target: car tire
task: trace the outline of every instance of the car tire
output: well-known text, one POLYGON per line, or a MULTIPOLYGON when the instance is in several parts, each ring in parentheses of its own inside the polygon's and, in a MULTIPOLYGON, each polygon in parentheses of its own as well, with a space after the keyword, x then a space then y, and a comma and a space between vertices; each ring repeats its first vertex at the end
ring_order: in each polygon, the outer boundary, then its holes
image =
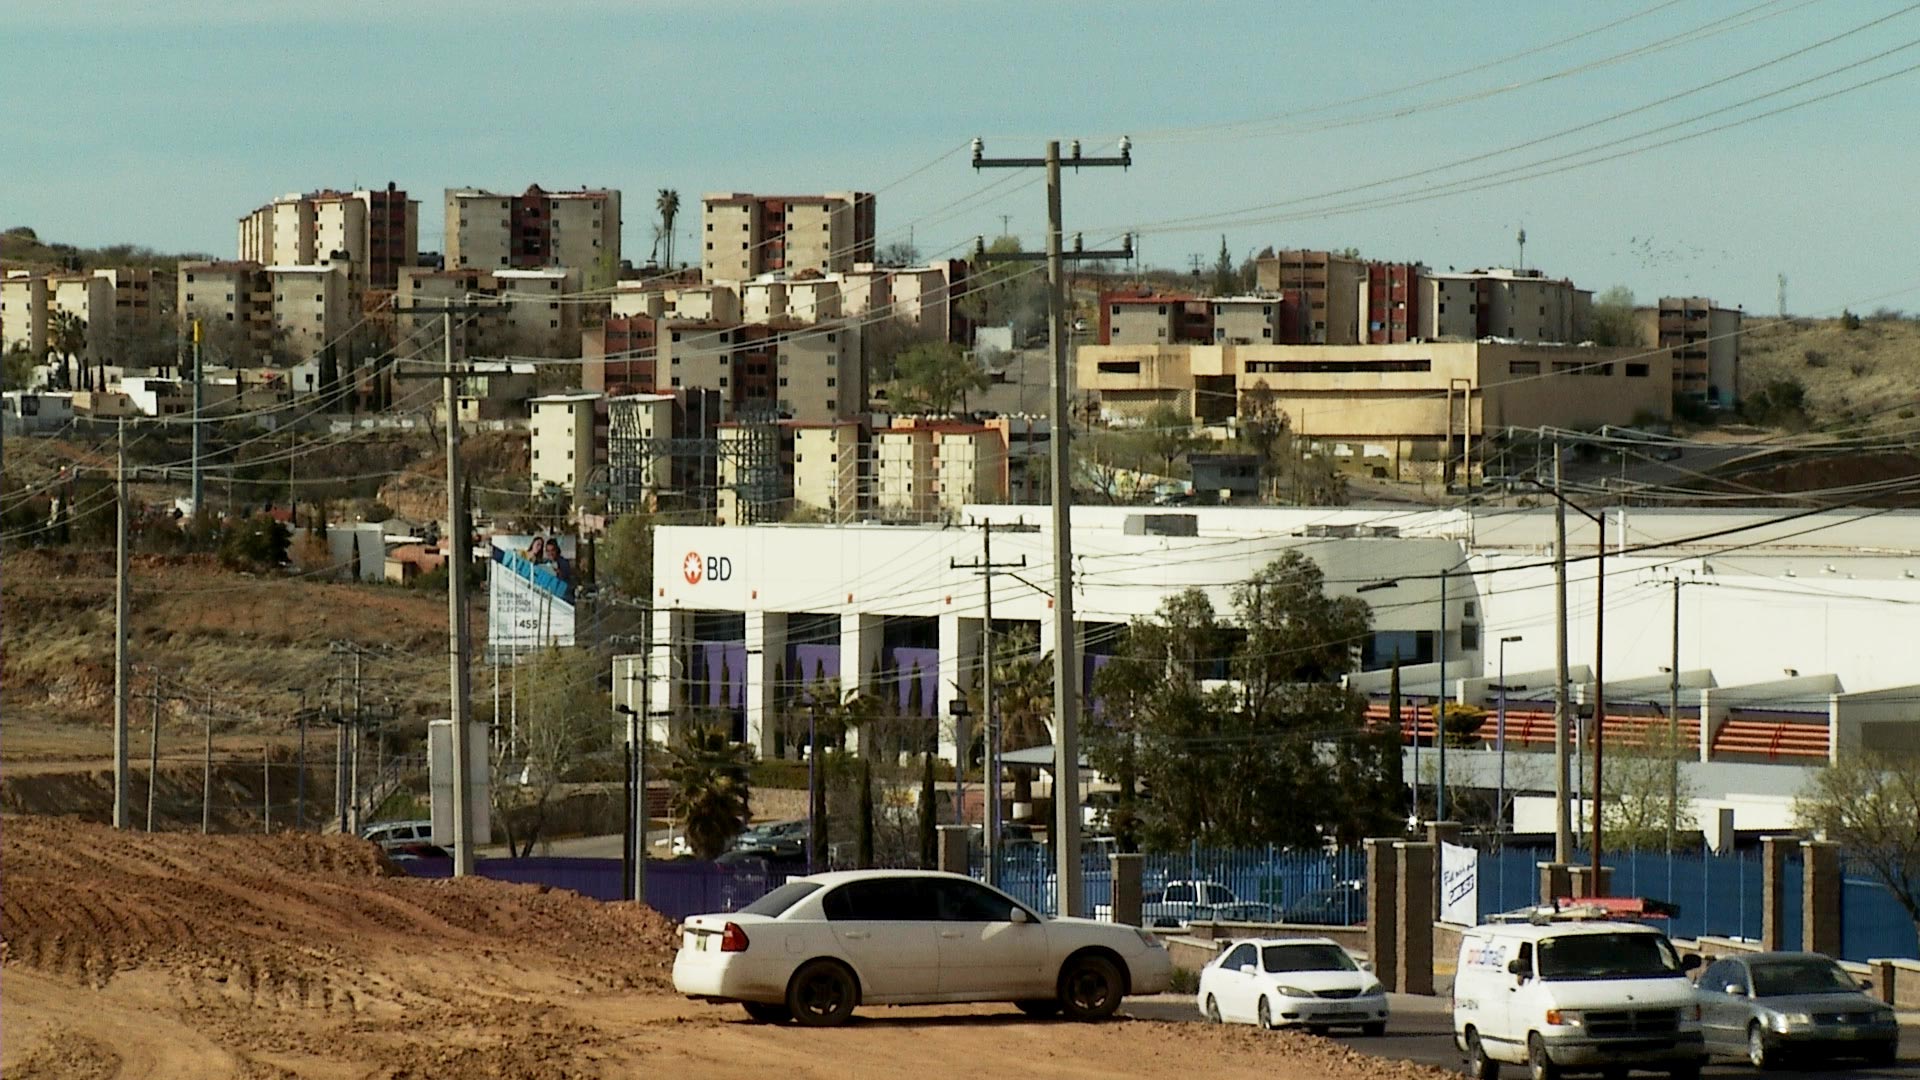
POLYGON ((1886 1066, 1896 1064, 1898 1060, 1898 1040, 1891 1040, 1873 1048, 1867 1053, 1866 1058, 1869 1064, 1877 1066, 1886 1066))
POLYGON ((1071 958, 1063 968, 1058 981, 1058 1002, 1062 1012, 1068 1019, 1081 1022, 1093 1022, 1107 1019, 1118 1009, 1126 986, 1120 970, 1115 961, 1096 953, 1086 953, 1071 958))
POLYGON ((1038 1019, 1048 1019, 1058 1016, 1061 1010, 1061 1002, 1054 999, 1020 1001, 1014 1003, 1016 1008, 1027 1016, 1038 1019))
POLYGON ((786 1005, 752 1002, 742 1002, 743 1007, 750 1019, 757 1023, 774 1024, 784 1024, 793 1018, 786 1005))
POLYGON ((1469 1027, 1465 1033, 1467 1068, 1468 1075, 1476 1080, 1499 1080, 1501 1070, 1500 1063, 1487 1056, 1479 1034, 1476 1028, 1469 1027))
POLYGON ((1748 1026, 1746 1054, 1748 1062, 1754 1069, 1764 1071, 1780 1065, 1780 1053, 1768 1038, 1764 1027, 1755 1021, 1748 1026))
POLYGON ((1257 1012, 1257 1025, 1260 1029, 1267 1030, 1273 1027, 1270 1002, 1266 997, 1262 996, 1258 1003, 1257 1012))
POLYGON ((1375 1038, 1385 1036, 1387 1029, 1387 1024, 1384 1020, 1360 1025, 1363 1036, 1375 1038))
POLYGON ((1331 1029, 1326 1025, 1317 1025, 1309 1025, 1307 1029, 1310 1034, 1321 1037, 1327 1036, 1331 1029))
POLYGON ((1212 1024, 1223 1024, 1223 1017, 1218 1007, 1216 997, 1210 994, 1206 997, 1203 1013, 1206 1022, 1212 1024))
POLYGON ((1537 1032, 1529 1033, 1527 1065, 1530 1080, 1558 1080, 1561 1074, 1560 1068, 1552 1061, 1542 1036, 1537 1032))
POLYGON ((852 973, 837 961, 821 959, 803 964, 790 979, 786 996, 786 1008, 796 1023, 809 1027, 825 1027, 843 1025, 851 1016, 857 1003, 858 987, 852 973))

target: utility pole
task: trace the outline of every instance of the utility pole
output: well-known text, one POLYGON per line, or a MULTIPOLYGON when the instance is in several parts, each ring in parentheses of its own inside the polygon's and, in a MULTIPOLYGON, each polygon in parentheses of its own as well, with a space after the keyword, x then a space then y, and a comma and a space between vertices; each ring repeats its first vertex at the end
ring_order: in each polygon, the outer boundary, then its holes
POLYGON ((191 431, 191 495, 192 511, 196 516, 203 512, 204 479, 202 465, 204 405, 201 357, 202 328, 199 320, 192 320, 192 381, 193 407, 191 431))
POLYGON ((307 762, 307 728, 306 691, 301 689, 296 718, 298 733, 296 797, 296 830, 304 830, 308 816, 306 808, 307 762))
POLYGON ((130 690, 128 664, 130 621, 129 583, 129 500, 126 443, 126 423, 124 419, 118 422, 116 565, 115 638, 114 796, 113 822, 115 829, 130 829, 129 782, 129 700, 130 690))
POLYGON ((1555 583, 1555 663, 1556 667, 1554 744, 1555 748, 1555 790, 1556 802, 1555 863, 1564 866, 1570 862, 1572 846, 1572 825, 1570 797, 1569 726, 1570 725, 1566 541, 1566 504, 1561 495, 1561 445, 1556 439, 1553 445, 1553 488, 1555 495, 1555 536, 1554 559, 1555 583))
POLYGON ((152 724, 150 732, 149 765, 145 831, 151 833, 154 829, 158 762, 159 732, 161 721, 160 673, 156 669, 153 673, 152 700, 152 724))
POLYGON ((1438 670, 1437 674, 1438 690, 1433 711, 1438 760, 1438 773, 1435 797, 1435 821, 1446 821, 1447 763, 1444 725, 1447 691, 1446 675, 1448 614, 1447 605, 1448 570, 1442 570, 1440 577, 1440 619, 1437 636, 1438 670))
POLYGON ((1604 507, 1597 519, 1596 592, 1594 681, 1595 685, 1594 706, 1590 831, 1591 839, 1592 895, 1597 897, 1607 895, 1602 872, 1602 846, 1604 725, 1606 717, 1606 701, 1604 675, 1605 562, 1607 545, 1606 528, 1607 513, 1604 507))
MULTIPOLYGON (((1002 827, 1001 804, 1000 726, 996 710, 993 676, 993 575, 997 568, 1025 568, 1027 561, 1024 555, 1016 562, 994 563, 991 554, 992 521, 983 520, 982 556, 978 562, 961 563, 957 560, 950 560, 951 569, 974 569, 983 582, 983 621, 980 651, 982 658, 982 707, 985 730, 986 783, 985 820, 986 882, 997 886, 999 874, 998 860, 1002 827)), ((958 756, 964 764, 963 752, 958 756)))
MULTIPOLYGON (((1077 241, 1071 257, 1062 251, 1061 167, 1063 163, 1058 140, 1048 141, 1044 158, 984 158, 982 139, 972 140, 974 168, 1045 168, 1047 184, 1048 220, 1046 248, 1052 376, 1052 524, 1055 567, 1054 614, 1055 721, 1054 840, 1058 887, 1056 912, 1063 916, 1079 915, 1082 909, 1082 872, 1080 838, 1078 720, 1080 675, 1073 609, 1071 523, 1071 476, 1068 350, 1064 264, 1067 259, 1132 259, 1132 237, 1117 251, 1084 251, 1077 241)), ((1083 158, 1077 139, 1066 162, 1074 167, 1130 167, 1130 139, 1121 138, 1118 157, 1083 158)), ((1028 262, 1028 253, 1006 253, 1005 258, 1028 262)), ((985 258, 984 243, 976 237, 976 255, 985 258)))
POLYGON ((213 722, 211 705, 203 706, 205 728, 203 762, 203 781, 201 829, 203 835, 210 834, 210 806, 212 782, 212 738, 213 722))
POLYGON ((359 773, 360 744, 363 740, 363 710, 361 688, 361 653, 356 645, 353 654, 353 706, 352 729, 349 738, 349 813, 352 835, 359 835, 362 823, 361 796, 359 773))
POLYGON ((1677 803, 1679 764, 1678 719, 1680 676, 1680 602, 1681 580, 1677 575, 1672 582, 1672 626, 1668 705, 1668 802, 1666 828, 1666 849, 1670 855, 1675 850, 1677 827, 1677 803))
POLYGON ((263 745, 263 833, 271 834, 271 773, 270 744, 263 745))

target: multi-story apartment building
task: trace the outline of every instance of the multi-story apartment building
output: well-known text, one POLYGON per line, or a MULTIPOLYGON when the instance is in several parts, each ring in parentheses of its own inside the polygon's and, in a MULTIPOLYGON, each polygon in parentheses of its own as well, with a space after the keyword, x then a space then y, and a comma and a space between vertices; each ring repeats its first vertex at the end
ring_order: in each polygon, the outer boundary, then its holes
MULTIPOLYGON (((577 299, 581 271, 570 267, 550 267, 531 270, 500 270, 407 268, 400 274, 394 302, 398 308, 464 302, 483 305, 454 317, 456 346, 466 355, 492 352, 516 355, 571 357, 582 355, 581 307, 577 299)), ((438 337, 439 314, 409 314, 403 310, 396 322, 402 352, 417 350, 438 337)))
POLYGON ((605 459, 608 467, 608 507, 615 514, 667 505, 695 508, 711 506, 717 481, 720 395, 711 390, 677 390, 670 393, 635 393, 608 398, 605 459))
POLYGON ((0 282, 0 351, 20 346, 36 357, 44 356, 51 345, 50 331, 55 313, 72 314, 85 325, 85 348, 80 357, 96 363, 104 359, 120 359, 116 334, 152 319, 155 309, 151 270, 102 269, 85 272, 48 274, 26 271, 10 271, 0 282))
POLYGON ((1289 250, 1255 260, 1257 289, 1282 297, 1285 307, 1278 335, 1283 343, 1324 344, 1354 344, 1360 342, 1360 299, 1369 278, 1366 263, 1352 255, 1323 251, 1289 250))
POLYGON ((865 480, 863 428, 857 420, 843 420, 825 423, 793 422, 793 499, 796 507, 812 510, 832 521, 850 520, 860 513, 862 484, 865 480))
POLYGON ((872 507, 875 514, 884 518, 931 519, 938 504, 936 432, 929 426, 904 426, 874 432, 872 440, 872 507))
POLYGON ((24 349, 37 359, 45 356, 48 346, 48 323, 51 310, 47 277, 26 271, 8 271, 0 283, 0 352, 12 352, 17 349, 24 349))
MULTIPOLYGON (((442 316, 438 314, 406 311, 416 306, 432 307, 496 297, 499 290, 493 274, 484 270, 465 269, 445 270, 410 266, 399 271, 394 298, 397 353, 408 356, 432 346, 439 339, 442 316)), ((483 309, 459 314, 453 318, 456 350, 461 357, 505 352, 502 330, 504 311, 483 309)))
POLYGON ((532 493, 538 494, 550 483, 576 496, 591 477, 596 464, 603 464, 605 422, 599 414, 606 396, 597 392, 576 390, 530 398, 530 472, 532 493))
POLYGON ((810 269, 823 273, 851 270, 856 263, 873 261, 875 239, 874 196, 868 192, 838 192, 821 195, 766 196, 743 193, 708 193, 702 199, 702 273, 705 281, 744 281, 770 271, 797 272, 810 269))
POLYGON ((682 320, 665 322, 658 334, 657 356, 666 373, 666 388, 701 388, 719 391, 727 419, 783 416, 806 423, 823 423, 850 417, 865 409, 866 393, 859 327, 842 323, 750 323, 682 320))
POLYGON ((862 329, 858 324, 834 322, 807 324, 789 321, 775 324, 774 343, 777 373, 775 391, 778 411, 783 415, 804 423, 828 423, 854 417, 866 409, 867 389, 862 358, 862 329))
POLYGON ((1406 476, 1422 462, 1478 468, 1488 437, 1507 427, 1589 427, 1671 417, 1671 359, 1637 350, 1467 341, 1355 346, 1083 346, 1078 353, 1078 388, 1098 395, 1103 413, 1114 418, 1139 415, 1157 406, 1171 406, 1202 420, 1221 420, 1251 391, 1262 388, 1289 418, 1292 429, 1344 459, 1371 460, 1391 474, 1406 476))
POLYGON ((555 266, 536 269, 497 270, 492 273, 501 307, 500 323, 506 346, 510 351, 540 356, 577 356, 580 345, 579 319, 582 308, 573 296, 582 286, 581 269, 570 266, 555 266))
POLYGON ((277 328, 274 317, 274 284, 266 266, 256 261, 182 262, 177 269, 178 312, 183 325, 196 319, 202 323, 207 363, 250 364, 267 355, 273 348, 277 328))
POLYGON ((271 321, 282 347, 297 356, 313 356, 342 338, 357 320, 359 314, 347 264, 342 261, 312 265, 275 265, 264 268, 271 292, 271 321))
POLYGON ((578 269, 584 289, 609 288, 616 282, 621 256, 621 193, 615 189, 586 189, 549 192, 534 184, 518 196, 476 189, 448 189, 444 192, 446 263, 448 269, 468 268, 495 270, 567 267, 578 269))
POLYGON ((1204 344, 1212 342, 1214 333, 1212 304, 1204 298, 1186 294, 1140 294, 1111 293, 1102 295, 1098 340, 1101 344, 1138 345, 1193 343, 1204 344))
POLYGON ((1006 502, 1008 490, 1006 430, 997 426, 962 420, 902 418, 891 428, 874 432, 872 459, 872 510, 879 517, 914 520, 956 516, 966 503, 1006 502))
POLYGON ((1703 297, 1662 297, 1656 307, 1636 309, 1635 318, 1643 346, 1669 350, 1673 363, 1673 392, 1676 398, 1686 397, 1716 408, 1732 408, 1739 404, 1739 343, 1743 312, 1716 306, 1711 299, 1703 297))
POLYGON ((611 315, 582 330, 581 337, 582 383, 586 389, 603 391, 613 395, 655 392, 657 388, 657 320, 649 315, 611 315))
POLYGON ((326 263, 338 253, 348 263, 354 292, 395 288, 400 269, 418 265, 418 203, 390 182, 385 189, 327 190, 284 195, 238 219, 238 252, 240 260, 287 266, 326 263))
POLYGON ((1576 343, 1586 338, 1591 309, 1591 291, 1576 288, 1569 280, 1548 278, 1543 271, 1496 268, 1462 273, 1427 273, 1417 278, 1416 322, 1427 339, 1442 341, 1467 341, 1490 337, 1516 341, 1576 343))
POLYGON ((1359 302, 1361 325, 1358 329, 1360 342, 1370 344, 1391 344, 1426 338, 1426 324, 1421 320, 1420 285, 1428 270, 1419 263, 1368 262, 1365 268, 1364 295, 1359 302))
POLYGON ((1208 301, 1212 322, 1211 342, 1218 344, 1271 344, 1277 339, 1282 311, 1278 297, 1247 297, 1215 297, 1208 301))

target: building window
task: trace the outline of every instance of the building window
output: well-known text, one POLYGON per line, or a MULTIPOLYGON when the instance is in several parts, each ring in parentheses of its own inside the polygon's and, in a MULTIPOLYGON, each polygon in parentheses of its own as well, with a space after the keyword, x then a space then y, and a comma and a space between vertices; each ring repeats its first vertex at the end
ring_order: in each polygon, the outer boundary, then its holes
POLYGON ((188 283, 194 283, 195 279, 194 274, 190 273, 185 275, 185 281, 188 283))
POLYGON ((1540 361, 1515 361, 1509 361, 1509 375, 1536 375, 1540 373, 1540 361))
POLYGON ((1644 363, 1627 363, 1625 366, 1625 375, 1630 378, 1643 378, 1649 376, 1649 365, 1644 363))
POLYGON ((1463 622, 1460 628, 1460 651, 1478 651, 1480 647, 1480 628, 1478 624, 1463 622))
POLYGON ((671 377, 670 384, 673 387, 679 387, 682 385, 680 377, 671 377))
POLYGON ((826 379, 826 387, 832 388, 836 386, 836 380, 833 376, 826 379))

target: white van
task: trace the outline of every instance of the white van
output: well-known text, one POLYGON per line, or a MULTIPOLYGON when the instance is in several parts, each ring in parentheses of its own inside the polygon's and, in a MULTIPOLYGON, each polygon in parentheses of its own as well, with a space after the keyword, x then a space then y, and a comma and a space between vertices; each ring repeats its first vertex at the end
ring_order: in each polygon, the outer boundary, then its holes
POLYGON ((1623 1074, 1628 1068, 1664 1070, 1672 1077, 1695 1080, 1707 1058, 1695 989, 1685 973, 1698 966, 1698 956, 1679 957, 1665 934, 1649 926, 1626 921, 1547 921, 1484 924, 1462 935, 1453 990, 1452 1015, 1456 1045, 1467 1056, 1469 1074, 1487 1080, 1499 1077, 1500 1062, 1525 1065, 1536 1080, 1550 1080, 1565 1071, 1623 1074))

